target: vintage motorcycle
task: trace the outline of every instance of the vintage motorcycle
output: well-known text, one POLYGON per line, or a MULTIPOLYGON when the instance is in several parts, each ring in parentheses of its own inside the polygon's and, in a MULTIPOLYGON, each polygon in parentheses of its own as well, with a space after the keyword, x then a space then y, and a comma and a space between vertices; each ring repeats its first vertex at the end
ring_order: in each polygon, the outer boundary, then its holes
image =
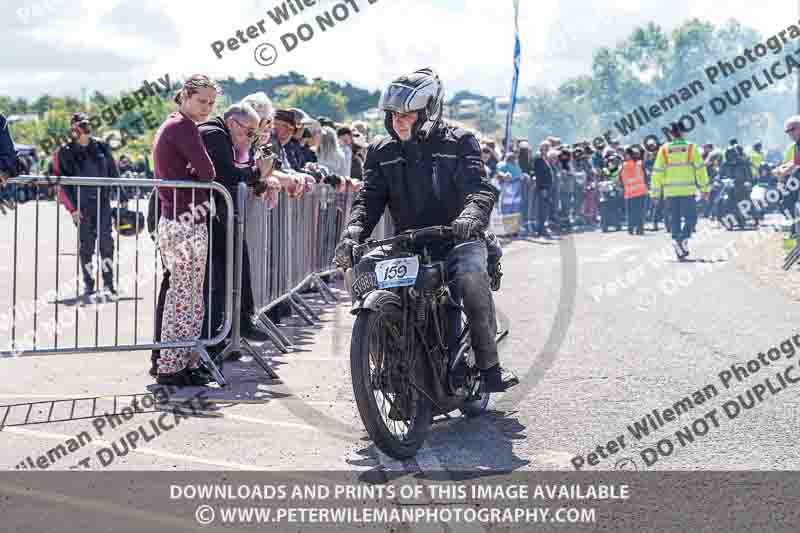
MULTIPOLYGON (((353 248, 353 270, 347 273, 352 280, 351 293, 354 302, 351 312, 357 316, 353 330, 350 355, 351 375, 356 403, 363 423, 374 445, 396 460, 414 457, 428 435, 434 416, 460 410, 465 416, 476 416, 485 412, 491 395, 482 391, 481 378, 471 347, 470 328, 455 286, 451 286, 445 260, 432 260, 428 247, 433 243, 445 243, 454 241, 452 229, 444 225, 403 232, 386 240, 370 240, 353 248), (390 259, 358 262, 369 250, 391 245, 390 259)), ((507 334, 507 330, 498 335, 498 342, 507 334)))

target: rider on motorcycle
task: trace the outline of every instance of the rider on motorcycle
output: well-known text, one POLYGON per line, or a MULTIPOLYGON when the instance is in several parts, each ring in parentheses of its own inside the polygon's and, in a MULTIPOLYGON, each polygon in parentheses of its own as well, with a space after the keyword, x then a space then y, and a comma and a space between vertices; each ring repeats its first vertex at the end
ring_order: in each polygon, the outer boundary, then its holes
MULTIPOLYGON (((349 222, 335 253, 335 263, 343 269, 352 268, 352 248, 368 238, 388 206, 398 233, 408 230, 438 225, 452 225, 457 241, 430 251, 446 260, 456 289, 463 299, 464 311, 471 325, 471 339, 476 361, 486 392, 502 392, 520 382, 516 376, 500 367, 496 342, 497 326, 487 266, 488 251, 486 241, 473 239, 487 227, 498 192, 486 179, 481 178, 481 149, 478 141, 470 132, 442 123, 443 87, 438 76, 432 69, 422 69, 395 79, 383 93, 379 107, 385 111, 385 126, 390 136, 375 140, 369 147, 365 164, 364 185, 354 202, 349 222)), ((387 250, 376 249, 361 260, 377 261, 387 254, 387 250)))
POLYGON ((743 228, 745 223, 745 216, 739 206, 739 202, 749 199, 746 185, 748 182, 752 184, 753 174, 752 176, 751 162, 746 157, 742 155, 742 149, 738 145, 732 145, 725 151, 725 160, 720 169, 720 174, 723 178, 727 178, 734 181, 734 193, 729 201, 731 205, 727 206, 730 212, 735 214, 736 219, 740 228, 743 228))

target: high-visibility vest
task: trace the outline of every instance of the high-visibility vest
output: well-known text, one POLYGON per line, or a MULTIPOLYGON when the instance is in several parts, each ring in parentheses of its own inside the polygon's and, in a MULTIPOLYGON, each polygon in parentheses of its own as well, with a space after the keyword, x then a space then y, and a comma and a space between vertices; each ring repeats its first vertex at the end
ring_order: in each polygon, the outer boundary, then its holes
POLYGON ((759 175, 759 170, 765 159, 763 155, 755 151, 751 151, 750 158, 752 163, 753 175, 754 177, 759 175))
POLYGON ((698 188, 705 193, 709 192, 709 180, 706 167, 701 154, 695 147, 695 145, 680 139, 662 146, 659 150, 653 169, 651 184, 651 194, 655 199, 663 194, 663 198, 694 196, 698 188))
POLYGON ((785 154, 784 163, 792 163, 796 165, 800 164, 800 157, 798 157, 797 144, 792 142, 787 148, 785 154))
POLYGON ((643 164, 641 161, 625 161, 620 174, 620 179, 624 186, 624 195, 625 199, 634 198, 647 195, 648 191, 645 182, 643 164))

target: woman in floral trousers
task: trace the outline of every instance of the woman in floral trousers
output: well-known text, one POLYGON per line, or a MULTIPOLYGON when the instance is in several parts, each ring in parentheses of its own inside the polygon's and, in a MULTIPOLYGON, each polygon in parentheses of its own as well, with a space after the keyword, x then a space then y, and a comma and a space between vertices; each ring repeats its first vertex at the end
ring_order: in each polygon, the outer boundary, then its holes
MULTIPOLYGON (((211 210, 208 190, 161 187, 158 192, 161 205, 158 227, 158 247, 169 276, 162 288, 163 304, 157 312, 156 320, 160 327, 160 341, 165 343, 179 341, 198 341, 202 331, 204 312, 203 288, 207 259, 209 240, 207 226, 211 210)), ((214 108, 219 88, 207 75, 196 75, 189 78, 174 98, 180 109, 168 117, 157 132, 154 144, 154 159, 157 178, 165 180, 192 180, 208 183, 216 178, 215 168, 202 141, 197 124, 206 121, 214 108)), ((199 361, 193 347, 161 349, 157 361, 157 383, 164 385, 183 386, 204 385, 210 382, 210 377, 199 371, 199 361)))

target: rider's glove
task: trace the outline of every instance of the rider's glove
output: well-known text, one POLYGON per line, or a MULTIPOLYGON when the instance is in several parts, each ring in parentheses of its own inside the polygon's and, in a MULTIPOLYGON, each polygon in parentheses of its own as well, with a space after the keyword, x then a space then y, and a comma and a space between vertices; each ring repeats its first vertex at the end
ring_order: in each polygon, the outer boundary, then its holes
POLYGON ((461 215, 453 221, 452 226, 454 234, 459 240, 467 240, 474 236, 476 236, 482 228, 482 223, 477 218, 465 215, 461 215))
POLYGON ((363 231, 363 227, 356 225, 352 225, 347 228, 335 250, 334 263, 345 271, 353 266, 352 255, 353 248, 360 242, 360 238, 363 231))

